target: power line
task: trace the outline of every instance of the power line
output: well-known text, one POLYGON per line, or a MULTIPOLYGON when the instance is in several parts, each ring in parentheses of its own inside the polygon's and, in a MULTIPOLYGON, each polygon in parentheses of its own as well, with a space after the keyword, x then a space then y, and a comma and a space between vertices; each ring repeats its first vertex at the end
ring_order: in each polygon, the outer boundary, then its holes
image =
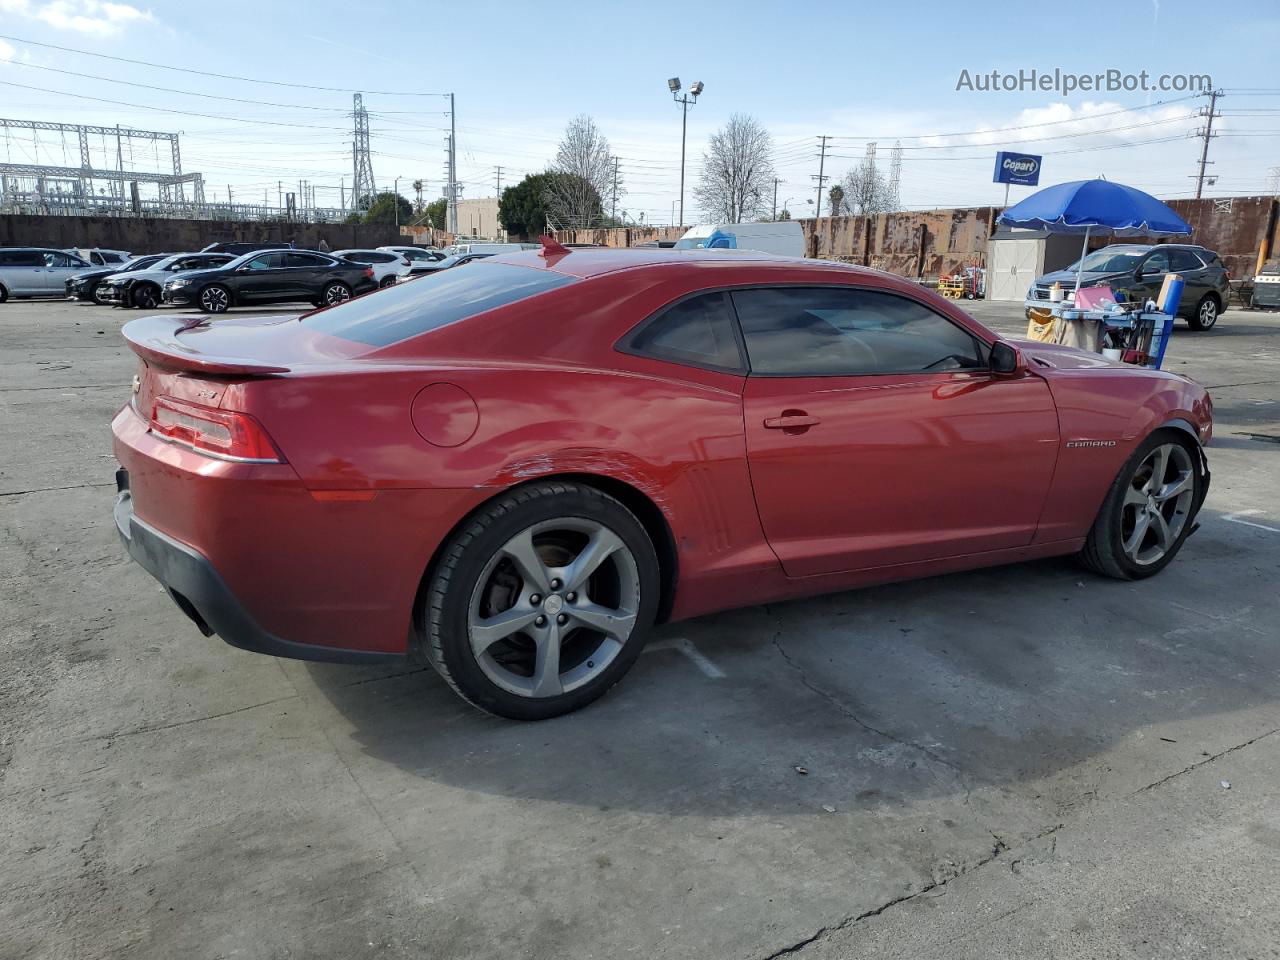
POLYGON ((2 85, 73 98, 139 109, 150 110, 180 115, 252 124, 312 129, 346 131, 346 127, 329 126, 258 119, 252 119, 182 110, 128 102, 22 84, 11 81, 0 81, 2 85))
MULTIPOLYGON (((224 74, 120 57, 52 44, 9 35, 0 34, 0 39, 81 55, 141 66, 215 78, 276 86, 350 94, 354 87, 333 87, 272 80, 224 74)), ((386 91, 368 90, 369 94, 384 96, 445 97, 448 93, 438 93, 399 91, 386 91)))
POLYGON ((1198 97, 1201 94, 1191 94, 1186 96, 1151 103, 1087 116, 1007 127, 961 132, 911 135, 851 136, 839 136, 831 138, 838 140, 924 139, 983 135, 1031 129, 1068 123, 1078 123, 1115 115, 1149 109, 1198 97))

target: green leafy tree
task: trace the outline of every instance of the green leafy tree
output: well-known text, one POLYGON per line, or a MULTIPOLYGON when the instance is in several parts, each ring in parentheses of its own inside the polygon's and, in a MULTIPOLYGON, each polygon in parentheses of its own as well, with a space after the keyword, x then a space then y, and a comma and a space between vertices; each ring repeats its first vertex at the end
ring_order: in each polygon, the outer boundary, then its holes
POLYGON ((376 195, 368 206, 368 210, 364 215, 364 222, 370 224, 393 224, 397 222, 404 224, 410 223, 413 215, 412 207, 408 200, 392 192, 383 192, 376 195))
POLYGON ((503 190, 499 202, 498 219, 509 234, 533 238, 544 232, 547 227, 547 216, 546 199, 552 173, 529 174, 520 182, 503 190))
POLYGON ((447 228, 447 198, 440 198, 425 205, 419 219, 424 223, 438 230, 443 230, 447 228))

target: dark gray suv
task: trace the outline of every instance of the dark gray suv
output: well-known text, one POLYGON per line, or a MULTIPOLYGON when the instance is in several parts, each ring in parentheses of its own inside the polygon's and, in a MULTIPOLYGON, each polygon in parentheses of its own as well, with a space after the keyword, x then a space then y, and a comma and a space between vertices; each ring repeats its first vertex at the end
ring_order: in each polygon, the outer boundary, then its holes
MULTIPOLYGON (((1105 285, 1124 292, 1128 300, 1157 298, 1166 274, 1173 272, 1183 275, 1185 285, 1177 315, 1186 319, 1191 330, 1209 330, 1215 325, 1228 300, 1229 278, 1227 271, 1217 254, 1199 245, 1181 244, 1113 244, 1089 253, 1084 259, 1081 283, 1084 287, 1105 285)), ((1028 292, 1028 300, 1049 300, 1049 288, 1056 282, 1067 291, 1075 288, 1078 262, 1063 269, 1039 277, 1028 292)))

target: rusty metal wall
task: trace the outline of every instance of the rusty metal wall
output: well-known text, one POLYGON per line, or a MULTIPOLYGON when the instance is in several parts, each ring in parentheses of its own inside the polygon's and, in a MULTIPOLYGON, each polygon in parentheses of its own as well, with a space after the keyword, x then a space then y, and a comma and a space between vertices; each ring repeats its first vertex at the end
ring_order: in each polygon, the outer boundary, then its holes
MULTIPOLYGON (((799 220, 804 234, 806 256, 865 265, 907 277, 930 279, 955 272, 966 265, 986 266, 987 243, 1000 209, 992 206, 799 220)), ((1280 246, 1280 222, 1273 212, 1279 200, 1264 196, 1209 198, 1170 201, 1170 205, 1194 228, 1190 240, 1218 252, 1235 280, 1252 278, 1260 252, 1267 249, 1273 257, 1280 246)), ((561 242, 598 243, 613 247, 634 246, 651 240, 676 240, 686 231, 684 227, 560 231, 556 236, 561 242)), ((1183 238, 1126 238, 1125 242, 1153 242, 1183 238)), ((1101 238, 1093 246, 1101 246, 1111 241, 1101 238)))
POLYGON ((609 247, 623 248, 637 246, 647 242, 670 241, 679 240, 689 228, 685 227, 650 227, 634 226, 624 228, 559 230, 555 232, 555 239, 561 243, 594 243, 609 247))

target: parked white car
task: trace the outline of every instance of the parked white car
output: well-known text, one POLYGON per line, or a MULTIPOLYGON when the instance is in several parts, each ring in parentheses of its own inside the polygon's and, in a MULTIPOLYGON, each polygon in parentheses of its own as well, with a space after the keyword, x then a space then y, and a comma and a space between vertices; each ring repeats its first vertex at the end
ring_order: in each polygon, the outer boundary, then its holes
POLYGON ((719 224, 704 224, 690 228, 675 245, 675 249, 713 249, 758 251, 786 256, 804 257, 804 240, 801 225, 796 221, 772 221, 759 223, 719 224))
POLYGON ((415 275, 430 271, 430 265, 443 259, 445 254, 438 250, 412 246, 381 246, 375 249, 379 251, 393 253, 403 256, 410 263, 410 274, 415 275))
POLYGON ((77 256, 95 266, 113 266, 118 265, 122 266, 134 258, 131 253, 126 251, 98 248, 67 248, 62 252, 77 256))
POLYGON ((380 287, 391 286, 400 279, 411 275, 413 265, 406 255, 387 249, 353 249, 334 251, 330 255, 370 266, 373 270, 375 279, 380 287))
POLYGON ((527 242, 469 241, 462 241, 454 244, 447 248, 447 253, 452 256, 464 256, 468 254, 483 254, 492 255, 540 249, 540 244, 527 242))

